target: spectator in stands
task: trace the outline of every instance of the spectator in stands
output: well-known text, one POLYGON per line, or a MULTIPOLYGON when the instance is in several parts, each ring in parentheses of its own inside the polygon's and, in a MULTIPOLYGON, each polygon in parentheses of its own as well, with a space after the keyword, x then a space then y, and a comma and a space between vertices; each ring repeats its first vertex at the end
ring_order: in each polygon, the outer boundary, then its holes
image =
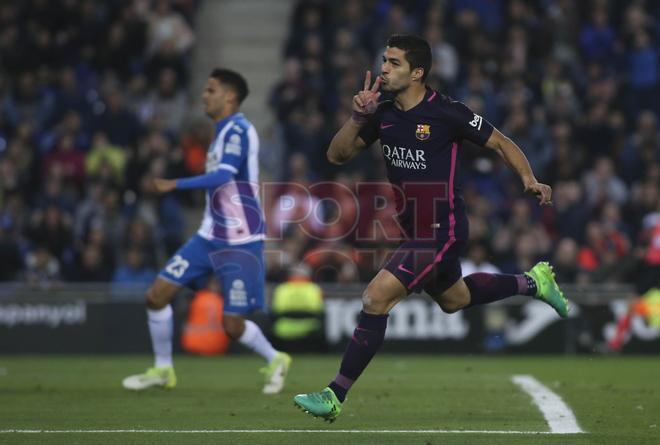
POLYGON ((60 284, 60 265, 56 258, 51 253, 48 249, 42 246, 38 246, 26 255, 26 262, 25 280, 31 288, 39 290, 47 290, 60 284))
POLYGON ((33 212, 30 223, 25 234, 27 239, 34 245, 46 248, 60 262, 71 262, 73 253, 72 248, 72 237, 71 222, 69 216, 63 213, 61 209, 55 205, 50 204, 47 208, 37 210, 33 212))
POLYGON ((137 141, 141 131, 139 122, 134 114, 125 106, 123 93, 116 88, 112 88, 105 96, 105 109, 101 114, 95 117, 93 124, 93 128, 95 133, 101 132, 105 134, 110 142, 115 145, 126 147, 134 145, 137 141))
POLYGON ((121 285, 128 284, 151 283, 156 277, 156 270, 145 264, 144 257, 142 251, 135 247, 130 247, 125 254, 125 259, 115 272, 112 279, 112 283, 121 285))
POLYGON ((470 274, 479 272, 490 273, 500 273, 500 269, 488 261, 488 252, 486 246, 480 243, 473 243, 468 248, 466 258, 461 261, 461 265, 462 273, 466 276, 470 274))
POLYGON ((0 264, 3 264, 0 268, 0 281, 15 281, 18 277, 19 273, 23 268, 23 260, 16 235, 13 231, 13 223, 10 216, 0 216, 0 264))
POLYGON ((584 276, 580 280, 580 268, 578 262, 578 256, 579 246, 572 238, 562 238, 557 244, 552 262, 558 283, 574 283, 577 281, 585 281, 584 276))
POLYGON ((79 259, 79 263, 71 275, 71 280, 79 282, 108 282, 112 277, 112 269, 108 268, 104 257, 103 256, 103 251, 99 246, 92 244, 86 246, 81 253, 81 258, 79 259))
POLYGON ((612 200, 617 203, 622 204, 625 202, 628 196, 628 191, 625 184, 616 174, 613 162, 610 158, 602 157, 596 161, 594 168, 586 173, 584 177, 585 196, 587 205, 592 208, 602 204, 608 200, 612 200))
POLYGON ((148 17, 149 24, 148 41, 148 52, 152 54, 157 52, 166 42, 171 41, 175 42, 175 46, 178 53, 182 54, 188 51, 194 43, 194 33, 185 20, 182 15, 175 11, 170 6, 170 0, 157 0, 155 6, 154 11, 148 17))

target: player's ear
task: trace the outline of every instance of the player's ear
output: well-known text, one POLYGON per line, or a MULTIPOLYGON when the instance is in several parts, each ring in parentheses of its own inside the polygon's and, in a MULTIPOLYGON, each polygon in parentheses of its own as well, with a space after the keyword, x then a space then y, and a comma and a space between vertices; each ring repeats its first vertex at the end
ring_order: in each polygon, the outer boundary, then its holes
POLYGON ((425 69, 417 67, 419 68, 415 68, 412 72, 412 80, 417 81, 421 80, 423 76, 424 72, 424 70, 425 69))

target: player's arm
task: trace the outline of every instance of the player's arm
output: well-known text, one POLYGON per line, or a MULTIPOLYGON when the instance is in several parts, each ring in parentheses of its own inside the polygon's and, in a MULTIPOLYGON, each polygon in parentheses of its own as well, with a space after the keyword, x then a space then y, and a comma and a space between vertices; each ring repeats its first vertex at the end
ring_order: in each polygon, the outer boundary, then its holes
POLYGON ((367 144, 359 135, 361 130, 368 123, 370 116, 377 110, 377 101, 381 94, 378 90, 380 83, 380 78, 379 76, 371 87, 371 72, 367 71, 364 84, 364 89, 356 94, 353 98, 352 109, 353 113, 351 117, 334 136, 327 151, 327 155, 328 161, 339 166, 349 161, 366 148, 367 144))
POLYGON ((176 189, 180 190, 197 189, 216 189, 233 179, 234 175, 238 174, 239 168, 245 160, 249 149, 249 142, 245 131, 235 128, 231 128, 225 135, 222 148, 223 152, 221 156, 222 161, 213 172, 187 178, 173 179, 153 179, 153 188, 160 193, 166 193, 176 189))
POLYGON ((494 127, 492 132, 485 144, 485 147, 494 150, 498 153, 511 169, 515 171, 520 177, 524 186, 525 192, 533 194, 539 197, 540 205, 551 204, 552 190, 550 186, 538 182, 525 155, 522 151, 511 139, 507 137, 494 127))
POLYGON ((167 193, 177 189, 181 190, 192 189, 215 189, 230 181, 235 174, 227 169, 221 169, 214 172, 186 178, 174 179, 163 179, 157 178, 153 180, 153 187, 156 192, 161 193, 167 193))

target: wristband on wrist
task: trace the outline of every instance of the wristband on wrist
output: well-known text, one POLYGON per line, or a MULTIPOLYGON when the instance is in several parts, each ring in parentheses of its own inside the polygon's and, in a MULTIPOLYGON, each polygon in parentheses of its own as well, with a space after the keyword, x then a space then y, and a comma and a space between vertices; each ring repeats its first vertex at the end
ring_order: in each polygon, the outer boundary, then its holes
POLYGON ((360 113, 353 111, 351 117, 352 120, 357 124, 361 125, 365 124, 368 120, 368 115, 360 113))

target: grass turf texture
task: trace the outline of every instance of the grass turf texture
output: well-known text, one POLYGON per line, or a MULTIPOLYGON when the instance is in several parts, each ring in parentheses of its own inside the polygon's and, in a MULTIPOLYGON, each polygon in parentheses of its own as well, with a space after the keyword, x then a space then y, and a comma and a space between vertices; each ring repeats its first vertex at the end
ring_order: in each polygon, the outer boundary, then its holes
POLYGON ((277 396, 263 396, 258 368, 264 364, 259 359, 246 355, 206 358, 176 356, 175 361, 179 384, 174 390, 154 389, 136 394, 121 388, 121 379, 129 374, 141 371, 151 364, 151 358, 136 356, 0 356, 0 429, 63 430, 136 429, 175 430, 275 429, 328 430, 471 430, 548 431, 548 426, 529 396, 509 380, 513 374, 530 374, 560 396, 573 411, 585 434, 570 435, 450 434, 257 433, 170 434, 154 433, 1 433, 0 443, 47 443, 51 444, 100 443, 107 444, 156 443, 287 444, 301 442, 344 444, 523 444, 530 443, 583 444, 660 444, 660 357, 497 357, 407 356, 382 354, 377 356, 350 394, 341 416, 332 426, 304 414, 293 406, 292 397, 296 393, 322 389, 334 375, 339 363, 338 356, 296 356, 285 390, 277 396))

